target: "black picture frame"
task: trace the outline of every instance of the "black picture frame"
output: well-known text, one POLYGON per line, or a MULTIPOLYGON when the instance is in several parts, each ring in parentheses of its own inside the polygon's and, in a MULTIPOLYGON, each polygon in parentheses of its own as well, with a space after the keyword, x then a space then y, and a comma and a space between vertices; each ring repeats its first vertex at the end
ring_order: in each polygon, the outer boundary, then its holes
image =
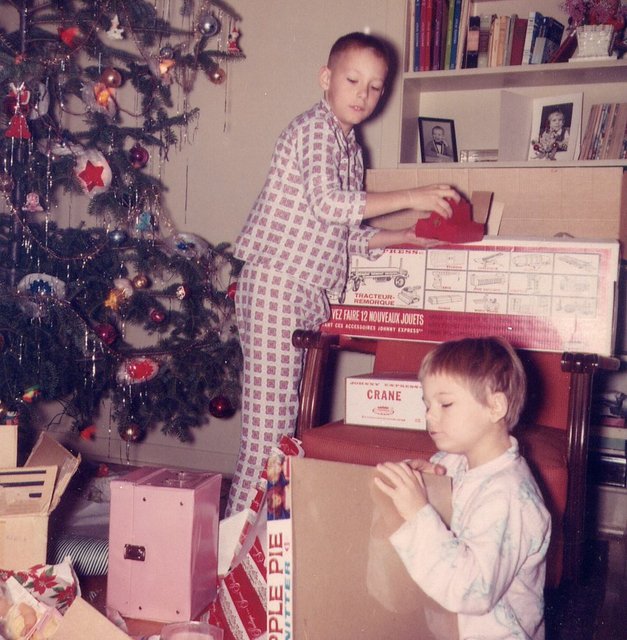
POLYGON ((442 118, 418 117, 418 126, 420 146, 421 162, 427 163, 458 162, 457 146, 454 121, 455 120, 442 118), (434 134, 439 130, 441 131, 441 136, 444 147, 444 151, 437 152, 433 143, 434 134))

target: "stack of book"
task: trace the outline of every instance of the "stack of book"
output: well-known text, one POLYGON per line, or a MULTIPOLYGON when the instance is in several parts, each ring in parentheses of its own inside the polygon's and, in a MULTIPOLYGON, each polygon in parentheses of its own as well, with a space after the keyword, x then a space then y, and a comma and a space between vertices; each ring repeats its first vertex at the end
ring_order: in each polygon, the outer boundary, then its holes
POLYGON ((539 64, 551 61, 558 50, 564 33, 564 25, 553 17, 545 16, 538 11, 530 11, 527 16, 511 15, 471 15, 474 7, 473 0, 408 0, 408 16, 409 32, 407 58, 408 62, 407 71, 453 70, 465 68, 488 67, 528 64, 539 64))
POLYGON ((579 156, 579 160, 618 159, 627 159, 627 103, 601 103, 592 105, 582 140, 579 156))

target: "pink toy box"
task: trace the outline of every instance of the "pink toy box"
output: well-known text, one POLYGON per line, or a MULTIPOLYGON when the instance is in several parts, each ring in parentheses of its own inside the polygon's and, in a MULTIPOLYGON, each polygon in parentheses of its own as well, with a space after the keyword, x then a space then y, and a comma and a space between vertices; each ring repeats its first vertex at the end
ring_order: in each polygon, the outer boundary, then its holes
POLYGON ((164 468, 141 468, 111 482, 111 492, 107 605, 127 617, 168 622, 186 621, 194 618, 215 598, 217 587, 217 562, 219 507, 221 475, 164 468))

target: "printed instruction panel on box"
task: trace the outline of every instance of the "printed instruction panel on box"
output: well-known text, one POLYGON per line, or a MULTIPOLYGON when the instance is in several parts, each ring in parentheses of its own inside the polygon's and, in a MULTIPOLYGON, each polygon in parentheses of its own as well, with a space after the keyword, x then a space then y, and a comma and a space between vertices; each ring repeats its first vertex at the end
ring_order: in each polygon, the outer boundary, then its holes
POLYGON ((332 317, 323 329, 336 333, 405 339, 440 341, 466 335, 498 334, 509 338, 516 346, 550 351, 575 350, 610 354, 613 346, 614 330, 614 308, 619 262, 618 243, 613 241, 533 240, 487 238, 480 242, 464 245, 443 245, 433 249, 391 248, 376 260, 352 257, 345 292, 337 299, 332 299, 332 317))

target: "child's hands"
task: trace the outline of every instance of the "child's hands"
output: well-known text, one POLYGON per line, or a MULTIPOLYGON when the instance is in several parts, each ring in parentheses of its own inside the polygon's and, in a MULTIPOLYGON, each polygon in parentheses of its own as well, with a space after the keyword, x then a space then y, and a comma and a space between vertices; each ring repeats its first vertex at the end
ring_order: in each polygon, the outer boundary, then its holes
POLYGON ((430 212, 434 211, 445 218, 450 218, 452 214, 452 209, 448 199, 453 200, 458 203, 460 199, 460 194, 449 185, 440 184, 415 188, 409 190, 409 208, 430 212))
POLYGON ((375 477, 373 482, 382 492, 391 498, 397 510, 402 518, 407 521, 411 520, 416 514, 421 509, 428 503, 425 486, 419 471, 413 470, 407 462, 394 463, 390 462, 378 464, 376 468, 383 478, 375 477))
POLYGON ((410 460, 404 460, 412 470, 421 472, 422 473, 431 473, 435 475, 446 475, 446 467, 440 464, 430 462, 429 460, 421 459, 414 459, 410 460))
POLYGON ((442 244, 441 240, 416 236, 415 225, 410 226, 410 227, 400 230, 401 238, 398 244, 407 244, 425 248, 430 248, 442 244))

